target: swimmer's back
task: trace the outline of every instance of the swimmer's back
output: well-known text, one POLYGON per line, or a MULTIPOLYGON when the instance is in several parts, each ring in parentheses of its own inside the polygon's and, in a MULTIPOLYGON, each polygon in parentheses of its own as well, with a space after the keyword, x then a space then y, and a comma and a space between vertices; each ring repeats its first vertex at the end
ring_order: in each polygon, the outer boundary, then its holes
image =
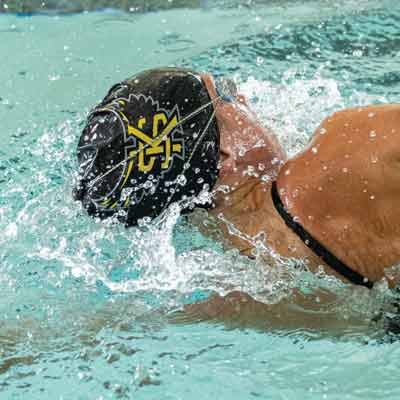
POLYGON ((292 205, 291 213, 299 217, 304 227, 333 252, 336 256, 345 261, 359 272, 373 281, 380 279, 382 269, 395 264, 400 258, 400 216, 398 212, 400 197, 400 104, 389 104, 353 108, 337 112, 326 118, 318 128, 308 146, 300 153, 284 165, 278 179, 281 187, 285 187, 292 205))

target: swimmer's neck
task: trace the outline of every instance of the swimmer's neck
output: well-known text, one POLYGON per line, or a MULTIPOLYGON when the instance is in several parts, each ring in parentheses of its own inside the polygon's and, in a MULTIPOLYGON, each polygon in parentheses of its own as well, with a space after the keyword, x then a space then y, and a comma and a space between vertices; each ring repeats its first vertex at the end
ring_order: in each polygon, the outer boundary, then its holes
MULTIPOLYGON (((273 180, 265 181, 258 177, 244 176, 239 177, 231 175, 225 179, 220 180, 217 187, 216 206, 211 212, 219 221, 225 237, 231 246, 239 249, 241 254, 247 256, 253 256, 256 242, 262 240, 266 250, 262 256, 269 263, 277 262, 280 257, 306 260, 310 269, 315 270, 323 263, 287 226, 274 207, 270 193, 273 180)), ((272 173, 272 179, 276 178, 276 174, 272 173)))

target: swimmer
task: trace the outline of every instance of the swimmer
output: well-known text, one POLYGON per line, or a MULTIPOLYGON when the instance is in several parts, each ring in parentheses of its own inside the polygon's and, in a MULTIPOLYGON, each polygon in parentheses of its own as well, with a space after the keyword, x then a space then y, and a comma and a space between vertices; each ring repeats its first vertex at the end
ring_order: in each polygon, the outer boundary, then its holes
MULTIPOLYGON (((349 283, 370 289, 385 276, 385 270, 400 262, 400 225, 398 209, 400 198, 400 121, 400 105, 392 104, 353 108, 337 112, 323 121, 304 150, 289 160, 273 132, 261 124, 231 80, 182 69, 167 68, 145 71, 112 87, 103 101, 90 112, 78 145, 79 181, 73 193, 90 215, 101 218, 114 217, 130 227, 158 217, 173 203, 179 202, 185 214, 197 207, 205 208, 220 221, 226 239, 244 255, 251 257, 254 245, 250 239, 265 232, 265 245, 281 256, 307 260, 309 270, 316 271, 323 266, 325 272, 349 283), (228 226, 233 226, 242 235, 235 235, 228 226)), ((388 283, 394 287, 395 279, 388 283)))

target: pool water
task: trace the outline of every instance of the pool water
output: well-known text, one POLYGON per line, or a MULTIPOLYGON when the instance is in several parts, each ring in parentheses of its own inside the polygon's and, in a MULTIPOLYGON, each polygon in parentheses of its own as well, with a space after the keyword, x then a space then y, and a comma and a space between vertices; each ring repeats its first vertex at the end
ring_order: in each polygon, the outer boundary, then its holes
POLYGON ((197 7, 149 12, 125 12, 114 10, 66 15, 51 14, 27 15, 0 14, 0 55, 2 59, 0 97, 1 144, 0 153, 0 381, 0 399, 351 399, 399 399, 400 344, 386 338, 382 326, 370 320, 392 296, 383 282, 370 293, 327 278, 316 278, 285 263, 280 270, 241 257, 234 251, 225 251, 215 240, 203 236, 172 209, 164 220, 137 230, 91 220, 70 197, 76 175, 75 149, 88 110, 105 95, 111 85, 139 71, 154 66, 177 65, 234 77, 262 120, 274 128, 290 155, 299 151, 325 116, 346 106, 398 101, 400 93, 400 4, 397 0, 317 1, 200 3, 197 7), (317 298, 320 293, 337 293, 342 300, 332 301, 318 312, 297 311, 308 321, 291 328, 273 326, 268 320, 251 323, 238 320, 233 323, 173 321, 170 314, 215 292, 222 294, 238 289, 267 304, 289 296, 294 287, 317 298))

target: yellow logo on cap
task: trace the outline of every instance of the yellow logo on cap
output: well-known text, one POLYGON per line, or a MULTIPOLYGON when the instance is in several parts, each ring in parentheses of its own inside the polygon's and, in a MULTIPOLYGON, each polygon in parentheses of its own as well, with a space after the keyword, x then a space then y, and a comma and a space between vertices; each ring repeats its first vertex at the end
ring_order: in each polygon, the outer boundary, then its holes
MULTIPOLYGON (((116 190, 122 190, 125 186, 132 172, 135 168, 142 173, 151 173, 159 162, 162 171, 168 171, 172 165, 175 157, 184 158, 183 132, 179 122, 179 112, 177 106, 171 112, 159 108, 157 103, 150 98, 138 97, 131 95, 129 99, 119 99, 102 109, 112 112, 120 118, 124 123, 126 157, 129 161, 124 169, 122 179, 112 192, 116 190), (142 116, 135 121, 128 117, 125 112, 126 106, 133 100, 142 100, 151 101, 154 108, 150 115, 142 116), (174 138, 176 132, 180 133, 180 138, 174 138)), ((101 203, 105 207, 115 208, 118 202, 111 203, 110 196, 111 192, 101 203)), ((130 200, 124 202, 123 207, 125 207, 129 204, 130 200)))
POLYGON ((170 134, 178 124, 177 114, 170 118, 165 112, 159 112, 152 117, 152 136, 148 135, 142 130, 147 121, 144 117, 138 120, 137 128, 128 123, 128 135, 132 135, 137 139, 138 149, 129 152, 129 156, 134 156, 138 151, 138 170, 141 172, 150 172, 154 167, 156 159, 161 157, 161 169, 168 169, 171 165, 174 155, 182 155, 183 150, 180 142, 174 142, 170 134))

